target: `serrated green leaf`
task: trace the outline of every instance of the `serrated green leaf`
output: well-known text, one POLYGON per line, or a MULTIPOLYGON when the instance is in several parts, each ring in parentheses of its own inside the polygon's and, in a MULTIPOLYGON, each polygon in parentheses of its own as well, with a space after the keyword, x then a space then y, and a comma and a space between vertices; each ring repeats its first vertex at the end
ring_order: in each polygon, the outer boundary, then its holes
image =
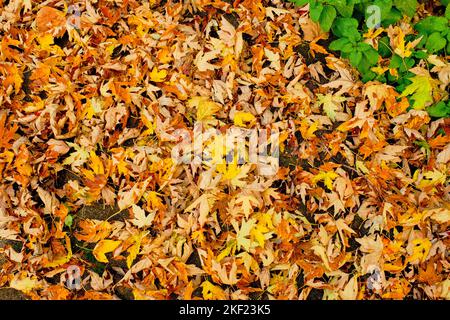
POLYGON ((363 54, 364 59, 366 60, 365 62, 370 66, 377 64, 379 57, 378 52, 372 47, 368 48, 370 49, 364 51, 363 54))
POLYGON ((351 42, 355 43, 361 39, 361 35, 358 31, 358 22, 356 19, 352 18, 337 18, 334 23, 332 28, 333 34, 337 36, 338 37, 343 37, 348 38, 351 42))
POLYGON ((388 26, 396 23, 400 20, 401 20, 403 16, 401 12, 398 10, 394 8, 393 8, 383 16, 382 24, 383 27, 388 27, 388 26))
POLYGON ((415 25, 415 29, 419 32, 423 34, 429 35, 435 32, 441 32, 447 29, 448 27, 448 19, 444 17, 443 17, 430 16, 422 20, 415 25))
POLYGON ((322 4, 318 3, 314 4, 310 4, 310 16, 311 20, 315 22, 319 22, 321 16, 322 10, 323 12, 324 7, 322 4))
POLYGON ((417 75, 409 79, 411 82, 404 90, 401 95, 401 97, 411 96, 414 101, 412 107, 415 109, 424 109, 428 103, 433 102, 432 92, 434 88, 433 79, 428 76, 417 75))
MULTIPOLYGON (((378 7, 381 11, 381 18, 384 20, 385 17, 387 17, 392 8, 392 0, 376 0, 370 5, 374 5, 378 7)), ((367 15, 367 12, 366 13, 367 15)))
POLYGON ((426 48, 430 53, 434 53, 439 51, 446 47, 447 41, 439 32, 435 32, 429 36, 425 45, 426 48))
POLYGON ((418 1, 416 0, 394 0, 394 2, 393 2, 396 8, 400 10, 401 13, 410 17, 414 16, 415 13, 417 9, 418 3, 418 1))
POLYGON ((336 17, 337 13, 336 14, 336 9, 332 6, 327 5, 326 7, 325 5, 320 15, 319 23, 323 31, 327 32, 330 30, 333 23, 336 17))
POLYGON ((352 51, 349 56, 349 59, 352 65, 354 66, 358 66, 360 63, 362 59, 363 55, 361 51, 352 51))
POLYGON ((333 4, 341 16, 348 18, 352 17, 352 16, 354 9, 354 3, 352 2, 348 3, 347 1, 343 0, 335 0, 331 2, 333 3, 333 4))
POLYGON ((426 109, 430 116, 438 118, 449 117, 450 117, 450 103, 446 103, 442 101, 430 107, 429 107, 426 109))
POLYGON ((335 40, 330 43, 329 48, 330 49, 334 51, 351 52, 353 48, 352 44, 350 42, 347 38, 341 38, 336 40, 335 40))
POLYGON ((390 41, 388 37, 386 36, 379 40, 378 47, 378 53, 384 58, 386 58, 392 55, 392 51, 390 45, 390 41))
POLYGON ((294 3, 295 5, 299 6, 303 6, 307 4, 310 0, 289 0, 289 1, 294 3))

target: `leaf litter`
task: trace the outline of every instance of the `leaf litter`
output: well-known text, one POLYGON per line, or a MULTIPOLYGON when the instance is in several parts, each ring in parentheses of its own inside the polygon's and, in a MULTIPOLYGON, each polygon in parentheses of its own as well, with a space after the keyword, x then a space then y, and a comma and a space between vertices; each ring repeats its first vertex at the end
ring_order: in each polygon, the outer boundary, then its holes
POLYGON ((0 25, 0 173, 0 287, 17 289, 31 299, 119 299, 127 289, 132 299, 362 299, 450 299, 449 246, 450 203, 449 188, 450 132, 448 118, 433 119, 422 109, 448 90, 448 62, 434 55, 435 68, 415 67, 413 82, 399 94, 391 86, 373 81, 363 84, 347 61, 336 57, 320 44, 326 36, 303 9, 281 1, 104 1, 75 1, 80 15, 73 14, 63 2, 34 2, 14 0, 1 4, 0 25), (223 130, 233 125, 244 128, 275 128, 280 130, 280 168, 274 176, 261 176, 254 165, 229 165, 215 170, 198 165, 174 163, 171 154, 177 142, 172 133, 181 128, 193 135, 195 121, 223 130), (73 291, 66 282, 66 269, 77 265, 82 287, 73 291))

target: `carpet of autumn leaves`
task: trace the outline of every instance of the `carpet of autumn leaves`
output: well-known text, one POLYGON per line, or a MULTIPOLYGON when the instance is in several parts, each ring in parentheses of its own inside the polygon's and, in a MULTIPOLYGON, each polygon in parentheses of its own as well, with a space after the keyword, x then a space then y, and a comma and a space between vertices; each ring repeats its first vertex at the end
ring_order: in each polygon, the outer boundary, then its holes
MULTIPOLYGON (((309 19, 307 10, 279 0, 92 1, 52 1, 12 0, 0 1, 0 291, 14 290, 31 299, 449 299, 450 191, 448 183, 450 152, 450 129, 448 119, 432 119, 425 110, 411 108, 409 100, 387 84, 359 81, 360 75, 348 63, 327 51, 327 35, 309 19), (223 131, 232 126, 280 130, 280 168, 275 176, 260 175, 256 166, 249 164, 209 167, 198 163, 180 164, 172 161, 172 150, 179 142, 172 133, 181 128, 193 133, 195 121, 223 131), (82 288, 74 289, 67 286, 67 269, 77 267, 82 288), (68 10, 68 5, 77 5, 77 10, 68 10)), ((449 94, 450 65, 445 57, 433 56, 410 71, 431 80, 434 102, 449 94)), ((395 46, 402 51, 401 32, 413 32, 407 24, 388 30, 395 46)), ((376 38, 368 34, 366 41, 376 47, 376 38)))

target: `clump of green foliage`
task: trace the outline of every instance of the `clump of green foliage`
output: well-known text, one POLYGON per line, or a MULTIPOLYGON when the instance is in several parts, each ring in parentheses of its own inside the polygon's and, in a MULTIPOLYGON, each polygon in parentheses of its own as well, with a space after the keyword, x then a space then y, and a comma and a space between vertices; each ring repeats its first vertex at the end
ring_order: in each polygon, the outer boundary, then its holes
MULTIPOLYGON (((419 4, 417 0, 288 0, 301 7, 309 3, 311 20, 318 22, 324 32, 331 32, 334 40, 329 44, 329 49, 340 53, 341 58, 346 58, 360 73, 364 82, 375 80, 395 86, 398 92, 402 92, 412 83, 411 78, 415 75, 409 71, 423 59, 427 59, 430 54, 447 55, 450 51, 450 0, 441 0, 441 4, 447 8, 443 16, 429 16, 413 25, 418 34, 410 34, 405 37, 405 43, 420 39, 419 43, 412 51, 411 55, 407 57, 400 57, 390 46, 390 40, 388 36, 380 36, 377 49, 364 41, 363 34, 372 29, 380 27, 386 28, 404 19, 412 19, 416 13, 419 4), (389 72, 380 74, 373 71, 373 67, 377 66, 381 60, 388 61, 388 68, 398 71, 394 73, 389 72)), ((450 116, 450 105, 443 102, 430 108, 430 115, 438 117, 450 116)))

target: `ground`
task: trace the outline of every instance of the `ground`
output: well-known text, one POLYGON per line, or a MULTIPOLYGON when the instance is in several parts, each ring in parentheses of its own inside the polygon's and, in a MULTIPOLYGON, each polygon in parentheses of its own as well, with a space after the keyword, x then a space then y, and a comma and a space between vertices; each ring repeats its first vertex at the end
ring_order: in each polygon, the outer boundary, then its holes
MULTIPOLYGON (((446 55, 418 59, 409 74, 431 86, 423 106, 417 106, 417 90, 407 94, 388 83, 361 80, 361 73, 329 47, 333 37, 309 18, 308 9, 282 0, 192 1, 76 1, 72 3, 11 0, 0 5, 0 299, 448 299, 450 293, 448 248, 450 215, 449 185, 450 131, 448 117, 433 117, 425 107, 447 99, 450 68, 446 55), (250 140, 243 141, 244 153, 224 153, 220 140, 233 128, 248 133, 278 133, 269 147, 279 146, 279 157, 273 148, 262 161, 272 161, 272 171, 263 171, 262 163, 249 161, 250 140), (199 130, 218 130, 200 146, 192 142, 199 136, 199 130), (212 153, 200 160, 181 161, 180 155, 201 154, 203 148, 212 153)), ((395 51, 405 49, 404 36, 416 33, 407 22, 383 30, 395 51)), ((380 57, 377 72, 396 72, 380 57)), ((433 13, 434 6, 420 4, 419 16, 433 13)), ((369 35, 363 41, 378 47, 378 37, 369 35)))

